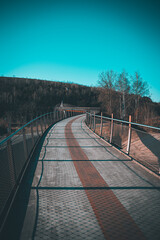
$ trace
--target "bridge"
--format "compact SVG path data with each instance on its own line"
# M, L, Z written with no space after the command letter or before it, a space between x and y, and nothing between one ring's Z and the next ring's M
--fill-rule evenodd
M142 131L135 123L122 121L112 118L106 118L98 115L93 111L85 113L86 109L57 109L53 112L45 114L29 122L7 138L0 142L0 217L1 239L100 239L160 239L160 206L159 202L160 196L159 157L159 139L160 129L142 125L140 126L149 131Z

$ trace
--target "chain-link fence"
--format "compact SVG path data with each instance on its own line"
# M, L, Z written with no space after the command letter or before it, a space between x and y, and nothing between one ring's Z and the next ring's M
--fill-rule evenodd
M139 162L144 165L155 173L160 174L160 128L149 126L131 122L131 116L128 122L113 118L113 114L111 118L97 115L89 113L86 113L86 123L90 129L103 138L107 141L119 148L122 151Z
M28 164L32 154L39 140L44 133L47 128L58 121L71 116L79 114L75 111L60 111L56 110L56 111L45 114L38 117L26 124L6 138L0 142L0 231L2 228L6 213L6 209L8 209L11 202L17 189L18 185L25 170Z

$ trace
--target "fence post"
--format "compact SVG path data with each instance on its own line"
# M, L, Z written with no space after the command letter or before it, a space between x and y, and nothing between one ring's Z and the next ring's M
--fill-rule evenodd
M86 111L86 123L88 126L88 113Z
M47 126L46 125L46 116L45 115L43 116L44 122L44 126L46 131Z
M56 119L56 110L54 110L54 112L52 114L52 123L55 123Z
M95 111L94 113L94 133L95 131Z
M49 124L48 123L48 115L49 114L45 115L46 125L46 129L47 129Z
M131 123L129 123L128 136L127 150L127 154L129 155L130 150L131 136ZM129 115L129 122L131 122L131 115Z
M27 161L28 156L27 145L26 139L25 128L23 128L23 140L24 150L25 158Z
M101 111L101 119L100 132L100 136L102 137L103 122L102 113Z
M36 122L37 134L38 138L39 137L39 133L38 124L39 119L37 119Z
M58 111L58 110L56 110L56 121L58 121L58 116L59 118Z
M90 130L91 128L91 111L90 113Z
M42 135L43 133L43 127L42 116L40 119L41 132Z
M111 126L110 139L110 143L112 143L113 131L113 112L111 115L112 120L111 121Z

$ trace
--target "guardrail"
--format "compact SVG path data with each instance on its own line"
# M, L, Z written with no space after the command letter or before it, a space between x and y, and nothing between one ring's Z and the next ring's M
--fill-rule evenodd
M113 118L113 113L111 118L102 116L98 115L92 114L88 112L86 114L86 123L89 127L91 129L101 137L105 139L105 140L119 148L122 151L127 154L132 158L136 160L157 174L160 174L160 128L131 122L131 116L129 117L129 121L125 121Z
M26 124L6 138L0 142L0 230L2 230L5 220L10 208L12 202L16 194L19 185L21 181L35 148L40 139L49 126L51 126L58 121L71 116L79 114L74 111L66 111L56 110L56 111L44 114L34 119Z

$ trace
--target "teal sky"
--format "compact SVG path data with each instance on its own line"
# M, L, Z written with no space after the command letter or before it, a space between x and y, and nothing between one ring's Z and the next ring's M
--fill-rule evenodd
M143 79L149 83L152 100L160 102L160 1L136 0L109 0L84 1L44 0L26 0L28 1L20 0L6 0L0 3L0 75L22 77L45 79L49 80L74 82L80 84L96 86L100 72L112 69L120 73L124 68L130 75L138 70Z

